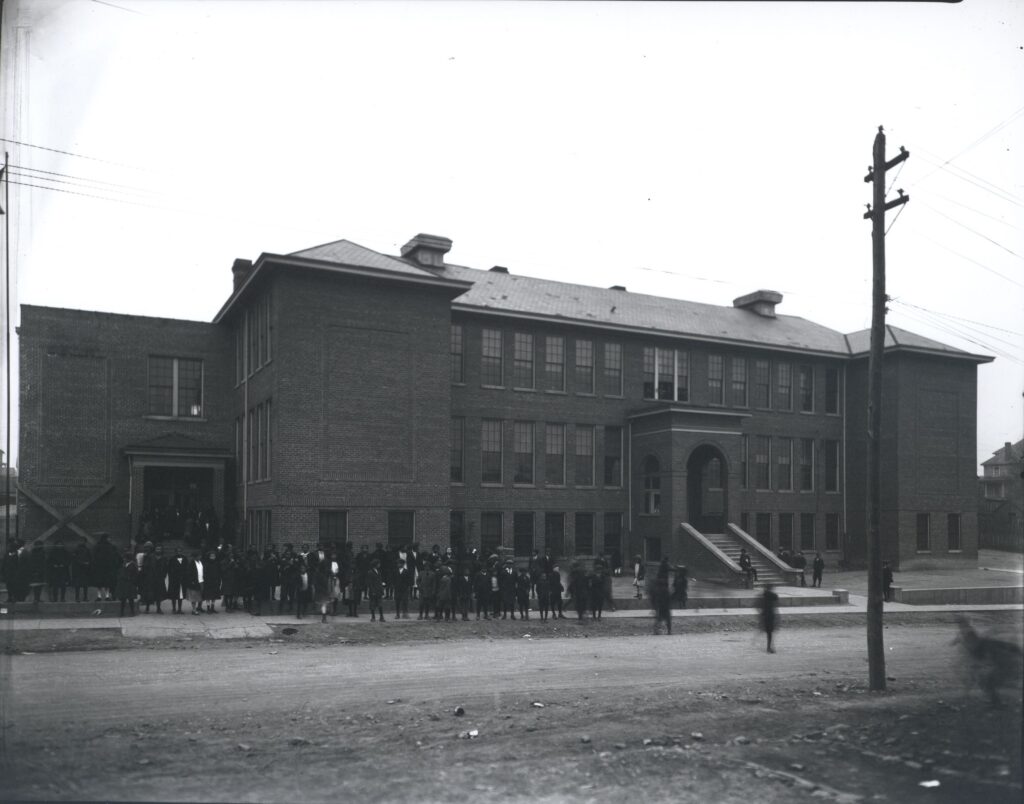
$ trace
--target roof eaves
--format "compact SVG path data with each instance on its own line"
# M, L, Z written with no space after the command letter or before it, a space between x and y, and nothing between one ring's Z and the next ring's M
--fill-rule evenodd
M729 338L695 334L674 330L668 330L568 317L559 313L549 314L522 312L461 303L456 302L452 304L452 310L469 313L579 326L602 330L679 338L705 343L743 346L772 351L837 358L843 358L848 356L845 352L809 348L796 345L773 344Z
M235 303L243 294L268 262L277 265L289 265L351 275L445 288L462 293L472 287L472 283L467 281L443 278L422 270L420 275L399 273L377 268L350 265L285 255L262 253L255 263L253 269L240 288L232 294L215 316L214 323L220 323Z

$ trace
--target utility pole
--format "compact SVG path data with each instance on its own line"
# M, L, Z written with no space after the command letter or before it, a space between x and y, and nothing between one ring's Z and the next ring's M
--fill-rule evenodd
M881 478L880 442L882 393L882 367L886 305L885 264L885 212L910 200L902 190L898 190L899 198L889 203L885 201L886 188L885 181L886 171L908 159L909 153L901 146L899 155L887 163L885 157L885 133L880 125L873 146L873 165L864 178L864 182L873 182L873 203L868 205L864 218L872 221L873 284L868 389L868 451L867 472L868 512L867 554L868 564L867 639L869 671L869 690L878 691L886 689L885 660L883 638L883 602L881 541L880 534Z

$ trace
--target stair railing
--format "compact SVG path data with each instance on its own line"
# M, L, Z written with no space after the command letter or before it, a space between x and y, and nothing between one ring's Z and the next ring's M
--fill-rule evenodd
M760 556L769 564L779 571L783 578L788 582L798 583L799 570L794 568L780 560L774 553L733 523L727 523L727 528L744 543L749 552L753 552Z

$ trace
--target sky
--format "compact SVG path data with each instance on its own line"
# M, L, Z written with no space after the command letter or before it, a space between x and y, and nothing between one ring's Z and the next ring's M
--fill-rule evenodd
M419 231L452 238L449 262L480 268L503 265L520 274L724 305L759 287L783 292L779 313L800 316L847 333L871 326L871 244L866 175L878 126L884 124L889 159L905 147L912 156L886 177L891 198L902 188L912 200L887 214L888 323L997 360L978 369L978 460L1024 435L1024 6L1013 0L972 0L962 3L802 3L276 2L272 0L6 0L0 46L3 143L10 160L11 311L28 304L210 321L230 293L232 260L294 251L343 238L392 255Z

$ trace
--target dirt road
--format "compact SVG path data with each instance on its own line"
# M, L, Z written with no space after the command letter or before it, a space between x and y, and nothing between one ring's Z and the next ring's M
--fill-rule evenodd
M774 656L750 633L571 639L442 640L402 644L314 646L265 641L210 650L141 650L11 656L3 794L16 798L252 800L460 801L464 800L637 801L791 801L800 798L851 801L882 795L892 801L1018 800L1020 795L1020 700L998 710L965 693L961 656L947 625L889 627L886 632L888 692L868 694L863 628L800 629L786 632Z

